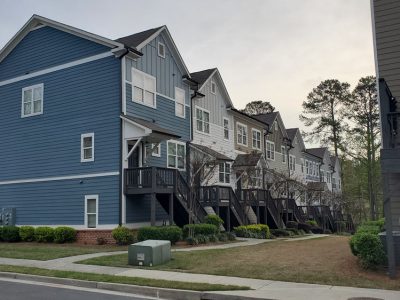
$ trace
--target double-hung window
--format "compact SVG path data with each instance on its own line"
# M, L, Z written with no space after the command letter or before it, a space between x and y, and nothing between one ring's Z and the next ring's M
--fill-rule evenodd
M261 150L261 132L259 130L253 129L252 130L252 145L253 149L256 149Z
M156 106L156 78L150 75L135 69L132 69L133 86L132 97L133 101L155 108Z
M231 170L231 166L230 163L220 163L219 166L219 181L222 183L230 183Z
M159 143L157 144L151 144L151 150L152 156L157 157L161 157L161 144Z
M43 112L43 93L44 85L42 84L26 87L22 89L22 100L21 117L27 117L42 114Z
M247 126L240 123L237 123L237 143L241 145L247 146Z
M274 142L268 141L266 141L266 153L267 159L274 160L275 160L275 146Z
M86 134L82 134L81 137L81 162L89 162L94 161L94 133L88 133Z
M289 157L289 168L291 171L295 171L296 160L295 156L291 155Z
M310 175L310 164L308 160L306 160L305 164L306 162L306 174L309 175Z
M159 42L158 45L158 56L163 57L161 58L165 58L165 45L163 43Z
M98 195L88 195L86 196L85 197L85 226L88 228L96 228L98 224Z
M281 146L282 163L286 163L286 148L285 146Z
M196 107L196 127L198 132L200 132L208 134L210 133L210 128L209 123L210 115L209 111Z
M226 118L224 118L223 121L224 137L224 139L229 140L229 120Z
M185 170L185 165L186 149L185 144L180 142L174 141L168 141L167 144L168 156L167 161L167 165L169 168L173 168L183 170Z
M213 81L211 81L211 92L212 94L216 94L216 83Z
M176 87L175 88L175 115L180 117L185 118L185 92L183 89Z

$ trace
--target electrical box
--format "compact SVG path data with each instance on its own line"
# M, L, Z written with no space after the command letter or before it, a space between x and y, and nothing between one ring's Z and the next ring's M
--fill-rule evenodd
M15 226L16 222L16 208L2 208L0 213L1 215L0 220L1 218L1 225L6 226Z
M162 240L148 240L133 244L128 247L128 264L138 266L153 266L161 264L168 262L171 258L171 242Z

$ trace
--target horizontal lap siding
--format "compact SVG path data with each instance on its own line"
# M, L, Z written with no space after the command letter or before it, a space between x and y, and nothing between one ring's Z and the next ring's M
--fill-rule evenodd
M0 163L0 180L6 180L81 174L97 172L119 171L120 141L120 122L119 118L120 110L120 61L114 58L105 58L100 60L0 87L0 99L2 99L2 109L0 113L0 137L2 141L0 145L1 158ZM44 83L43 115L21 118L21 88L39 83ZM95 148L95 162L81 163L81 134L94 132Z
M0 207L16 207L16 221L18 225L57 225L61 224L66 225L84 225L84 207L85 195L92 195L97 194L99 197L99 224L103 225L108 224L118 224L119 208L119 176L107 176L107 177L84 179L80 179L33 183L0 185Z
M50 27L44 27L30 32L4 60L0 64L0 81L51 67L86 57L105 52L110 48Z

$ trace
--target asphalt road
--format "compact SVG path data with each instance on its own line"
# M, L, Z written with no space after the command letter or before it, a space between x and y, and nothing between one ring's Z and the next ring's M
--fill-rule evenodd
M134 296L127 294L116 292L82 288L48 284L13 280L6 280L0 279L0 300L75 300L79 299L90 300L142 300L155 299L153 298L148 298L140 296Z

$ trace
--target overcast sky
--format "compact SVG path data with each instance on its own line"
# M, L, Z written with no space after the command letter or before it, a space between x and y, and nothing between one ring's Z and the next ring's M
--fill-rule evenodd
M0 0L0 49L34 13L113 39L147 29L163 25L167 25L188 67L191 72L213 67L219 68L233 102L237 108L243 108L247 102L254 100L268 100L280 111L287 128L294 127L304 128L298 117L301 112L301 104L306 98L308 93L322 80L334 78L349 82L353 87L360 77L375 74L369 0L177 0L131 0L127 1L113 0L82 0L32 1Z

